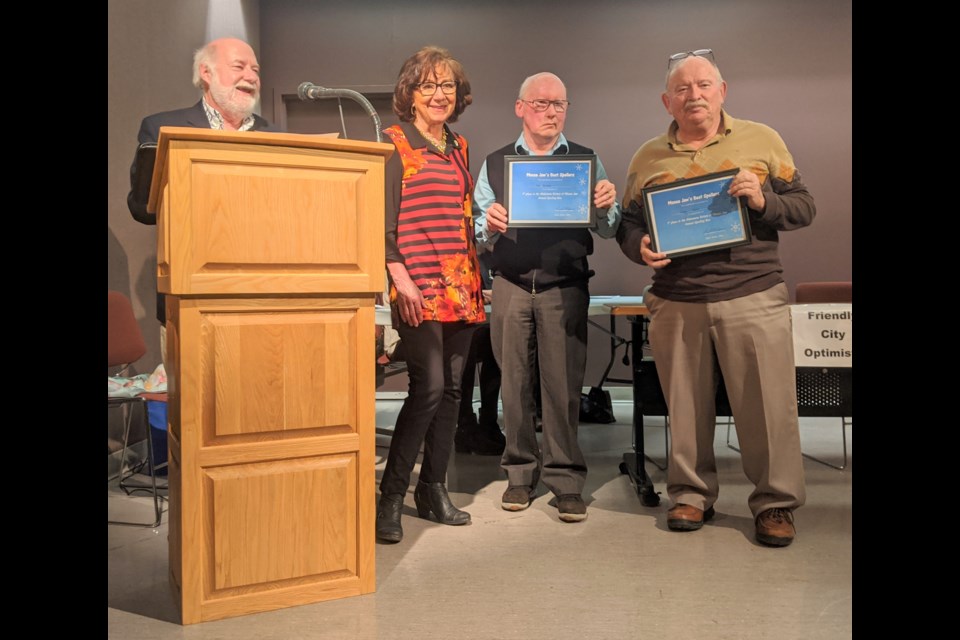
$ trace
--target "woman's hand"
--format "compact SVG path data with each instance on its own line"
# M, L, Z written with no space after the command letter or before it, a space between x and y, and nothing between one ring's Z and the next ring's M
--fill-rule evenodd
M411 279L404 265L398 262L391 262L386 264L397 293L396 304L402 320L413 327L418 327L423 320L423 311L424 301L421 291Z

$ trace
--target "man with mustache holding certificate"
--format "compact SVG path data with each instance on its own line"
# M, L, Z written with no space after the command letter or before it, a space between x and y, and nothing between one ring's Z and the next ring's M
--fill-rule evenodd
M722 109L727 89L709 48L670 55L663 103L673 120L665 134L646 142L635 154L628 170L623 219L616 238L629 259L654 267L653 284L644 301L650 312L649 339L670 415L671 445L666 488L674 506L668 511L667 524L672 531L697 531L712 517L719 490L714 452L716 368L722 373L738 433L745 474L755 487L747 502L754 518L757 541L768 546L784 547L794 540L793 510L805 504L805 491L797 412L796 379L789 300L778 253L778 232L806 227L815 217L815 205L782 139L773 129L761 124L732 117ZM651 243L650 204L643 191L678 181L690 181L724 171L731 173L727 194L745 204L750 232L742 244L672 258Z

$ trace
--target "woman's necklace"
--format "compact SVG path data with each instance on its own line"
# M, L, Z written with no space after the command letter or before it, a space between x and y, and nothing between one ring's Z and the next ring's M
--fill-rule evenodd
M445 153L447 144L447 131L445 127L442 130L441 140L437 139L422 129L417 127L418 131L442 153Z

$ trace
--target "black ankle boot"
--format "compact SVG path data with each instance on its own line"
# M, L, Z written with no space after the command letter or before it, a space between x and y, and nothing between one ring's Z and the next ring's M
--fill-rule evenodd
M472 438L473 430L459 426L456 429L454 437L454 447L456 453L472 453Z
M414 494L414 498L418 513L421 518L429 519L431 511L440 523L450 525L462 525L471 523L471 514L453 507L444 483L428 483L418 482Z
M457 425L454 436L454 442L455 452L460 453L473 453L473 439L478 430L478 422L475 414L471 412L463 415L459 416Z
M505 448L505 437L497 422L480 422L478 430L486 441L490 443L497 449L495 454L499 455L502 454Z
M504 450L505 441L499 442L492 436L490 432L484 431L482 427L478 426L469 431L464 430L458 427L455 433L455 438L454 443L456 452L486 456L495 455L502 455Z
M390 494L381 496L378 504L376 520L376 538L383 541L392 542L402 541L403 533L400 522L403 503L403 494Z

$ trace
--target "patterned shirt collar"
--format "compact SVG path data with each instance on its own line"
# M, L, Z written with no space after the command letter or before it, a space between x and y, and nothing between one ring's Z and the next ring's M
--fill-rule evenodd
M734 129L734 119L731 117L721 108L721 122L716 133L707 144L712 144L725 136L730 134ZM667 137L668 144L675 149L680 150L686 150L686 145L677 139L677 133L680 127L674 118L668 128Z
M204 95L202 100L202 104L211 129L220 130L224 130L224 121L222 115L215 108L208 104ZM252 114L244 119L237 131L248 131L254 126L255 120Z

